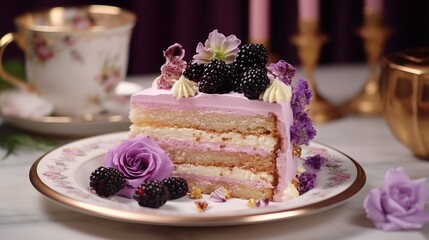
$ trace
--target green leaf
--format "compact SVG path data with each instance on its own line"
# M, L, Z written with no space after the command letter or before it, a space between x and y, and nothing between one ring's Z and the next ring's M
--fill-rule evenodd
M25 79L25 69L24 65L22 61L17 59L9 59L4 61L4 67L6 71L7 72L12 75L19 78L24 79ZM0 91L12 87L11 84L4 80L5 79L0 78Z
M0 139L0 148L2 148L6 150L6 154L3 156L2 160L3 160L20 148L25 148L39 150L47 150L51 149L56 146L58 145L53 142L45 139L35 138L33 138L30 136L26 134L10 134Z

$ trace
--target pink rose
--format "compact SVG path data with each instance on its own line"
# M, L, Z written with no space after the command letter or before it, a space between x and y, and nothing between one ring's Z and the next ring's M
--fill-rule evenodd
M118 195L130 198L132 198L134 193L135 188L145 181L152 180L162 180L170 175L174 166L171 160L155 141L146 136L141 135L131 139L128 139L119 145L109 150L104 159L104 167L111 167L119 170L124 174L126 181L125 188L118 193Z
M392 231L404 229L420 229L426 221L429 221L429 212L425 211L424 208L426 202L429 198L429 189L424 178L411 181L402 168L388 170L385 176L385 186L382 188L378 188L372 189L364 201L364 207L368 218L372 220L377 228L387 231Z
M36 35L35 37L34 50L36 55L39 59L40 61L44 62L48 60L53 57L54 53L52 47L48 45L47 41L44 39Z

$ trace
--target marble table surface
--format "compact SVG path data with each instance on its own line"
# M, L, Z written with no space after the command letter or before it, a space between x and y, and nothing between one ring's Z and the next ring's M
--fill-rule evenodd
M290 219L258 224L221 227L178 227L156 226L122 222L94 217L67 209L52 202L36 190L29 181L29 170L34 161L45 152L28 149L21 149L9 157L0 161L0 240L12 239L77 239L81 240L88 239L205 239L263 239L267 240L278 239L429 239L429 223L420 230L393 232L385 232L375 229L371 221L366 218L362 205L365 197L371 188L383 186L385 170L402 166L411 178L428 177L429 162L417 158L394 137L381 116L368 117L356 116L345 116L337 120L315 125L319 133L315 140L344 152L361 164L367 175L367 182L363 189L345 203L335 208L316 214ZM316 79L320 93L339 107L356 93L365 82L367 71L366 65L353 65L320 66L316 73ZM20 130L0 122L0 137L7 132L20 132ZM129 80L148 85L146 77L133 77ZM55 139L62 143L72 141L75 139ZM4 155L5 151L0 149L0 156Z

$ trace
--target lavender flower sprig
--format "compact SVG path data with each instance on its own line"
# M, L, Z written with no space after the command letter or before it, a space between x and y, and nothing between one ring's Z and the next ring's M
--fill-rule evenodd
M307 157L304 163L303 164L305 168L312 171L317 172L321 170L322 166L324 166L326 162L326 158L320 155L321 154L317 154L312 156Z
M291 104L294 115L299 113L305 110L306 107L310 104L310 100L313 95L310 88L309 87L308 83L303 78L299 78L297 82L295 87L293 89L292 93Z
M316 136L317 132L314 127L312 122L307 112L300 112L295 118L294 123L291 127L290 129L291 137L291 143L295 146L304 145L308 145L311 140Z
M298 178L299 184L299 194L301 195L312 189L316 186L317 180L317 176L315 172L311 171L304 171L304 172L300 174Z
M297 82L292 92L291 105L294 117L294 122L290 129L291 137L291 141L294 146L304 145L302 144L308 145L311 140L315 137L317 133L309 116L306 108L309 104L312 96L312 93L307 82L301 77Z
M295 69L292 65L288 63L283 60L280 60L276 63L271 63L267 68L267 74L270 80L273 81L277 78L278 78L284 83L288 85L290 85L292 81L292 79L295 75L296 70Z

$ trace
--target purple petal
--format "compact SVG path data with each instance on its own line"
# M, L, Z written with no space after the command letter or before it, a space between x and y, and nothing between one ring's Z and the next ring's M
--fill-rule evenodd
M198 43L196 51L198 53L193 56L194 62L198 63L199 64L204 64L208 63L208 62L213 56L215 54L208 49L203 46L202 43Z
M133 197L135 190L135 189L138 185L137 186L125 185L125 187L116 194L119 196L120 196L128 198L133 198Z
M222 49L224 41L225 41L225 35L221 34L223 33L218 33L218 30L215 30L210 33L208 38L205 43L205 47L210 49L214 51L218 51Z
M419 222L409 222L401 218L395 216L389 215L385 216L390 223L390 224L383 226L384 227L383 230L390 231L398 230L403 229L420 229L423 225L423 223Z
M414 214L406 216L401 217L404 221L416 223L420 223L427 222L429 221L429 212L427 211L421 210L417 210L419 211L414 212Z
M400 167L396 169L390 169L386 172L385 179L385 188L386 190L389 189L389 186L394 185L400 184L405 182L409 182L411 181L409 177L407 175L402 167Z
M366 212L368 218L374 221L375 222L384 222L385 218L381 204L381 199L382 193L380 189L378 188L374 188L376 189L372 189L365 199L364 202L364 208Z
M241 43L241 40L239 39L234 35L230 35L227 37L226 38L222 48L225 53L238 53L239 49L238 47Z
M391 196L384 194L381 199L381 203L383 208L387 214L393 214L397 216L401 216L405 214L407 211L407 209L403 209L405 208L402 206L396 201L391 198Z
M422 178L413 181L414 185L417 190L415 191L417 196L416 197L415 206L420 209L423 209L426 203L429 199L429 189L426 182L427 182L427 179L426 178Z

